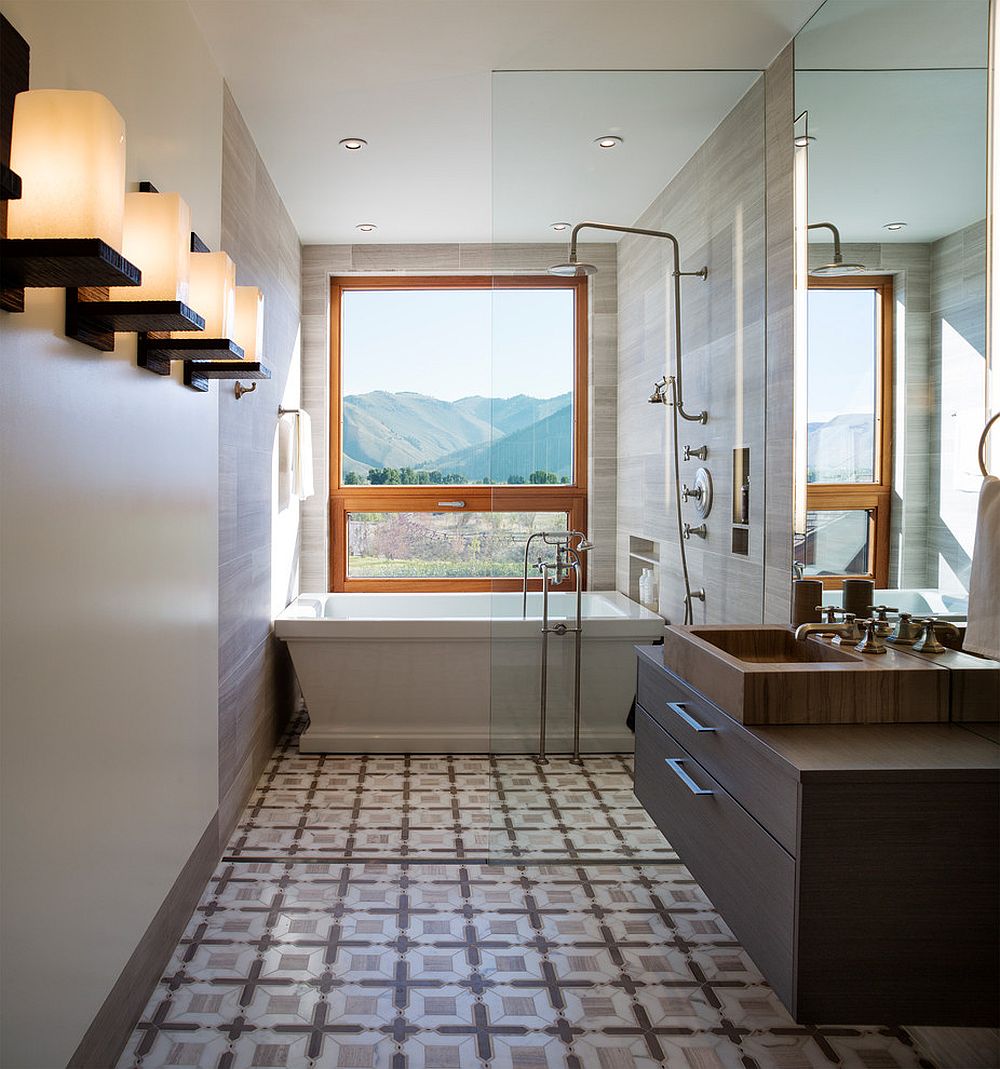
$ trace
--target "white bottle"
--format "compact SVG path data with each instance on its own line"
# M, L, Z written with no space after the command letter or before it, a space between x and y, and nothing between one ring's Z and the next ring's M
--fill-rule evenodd
M646 605L652 612L659 612L658 595L658 577L655 569L650 569L649 588L649 599Z
M653 577L651 568L644 568L641 573L638 584L639 600L641 605L648 608L650 603L653 583Z

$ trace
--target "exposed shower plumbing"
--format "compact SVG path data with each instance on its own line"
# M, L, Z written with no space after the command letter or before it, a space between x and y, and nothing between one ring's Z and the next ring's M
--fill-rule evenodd
M673 234L663 231L593 222L580 222L572 228L568 260L548 269L551 274L567 277L587 276L597 273L596 265L578 261L578 234L584 228L661 238L670 242L673 250L673 325L674 375L664 377L654 384L653 394L648 398L649 403L669 405L672 410L675 506L678 541L685 595L684 600L684 624L693 623L693 599L705 600L704 589L692 591L690 586L680 494L680 468L679 419L704 424L709 420L707 411L692 413L685 411L683 395L683 368L681 314L681 278L696 277L704 281L708 276L708 267L703 267L695 271L681 271L679 241Z
M578 233L584 228L655 237L669 241L673 249L674 269L672 273L673 286L675 374L674 403L676 411L683 419L695 422L707 423L708 412L689 413L684 410L683 395L683 371L681 353L681 294L680 281L682 277L697 277L703 280L707 279L709 268L703 267L695 271L681 271L680 266L679 240L670 232L595 222L582 222L574 225L571 235L568 261L549 267L549 273L566 277L590 275L597 272L596 265L578 261ZM666 385L665 381L659 386L660 400L656 400L656 393L649 399L653 403L665 403L662 392Z

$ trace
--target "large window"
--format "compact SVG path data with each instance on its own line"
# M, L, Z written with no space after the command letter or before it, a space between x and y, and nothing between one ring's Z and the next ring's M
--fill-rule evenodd
M332 590L495 589L519 587L524 540L535 530L586 529L587 280L543 276L334 278L331 288L331 429L330 573Z
M808 476L806 530L796 538L796 560L805 575L821 578L826 588L839 588L846 577L867 577L883 588L888 582L889 516L891 486L892 306L892 276L847 276L810 279L808 301Z

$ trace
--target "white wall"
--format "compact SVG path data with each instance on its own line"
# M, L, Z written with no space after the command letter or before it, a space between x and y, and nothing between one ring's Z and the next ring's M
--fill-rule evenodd
M0 397L0 708L2 716L3 1065L22 1068L65 1065L217 808L218 476L218 400L134 367L134 336L120 336L115 354L102 354L62 337L62 290L28 290L25 314L0 314L3 381ZM0 8L32 46L31 86L97 89L113 100L128 124L129 180L150 179L161 189L181 191L192 206L196 229L212 246L219 241L222 81L185 3L2 2Z

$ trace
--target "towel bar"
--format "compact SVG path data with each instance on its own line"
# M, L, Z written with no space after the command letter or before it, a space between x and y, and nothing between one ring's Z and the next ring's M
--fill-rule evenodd
M985 478L990 475L985 462L987 437L992 427L1000 418L1000 410L987 421L980 438L978 446L978 460L981 473Z

